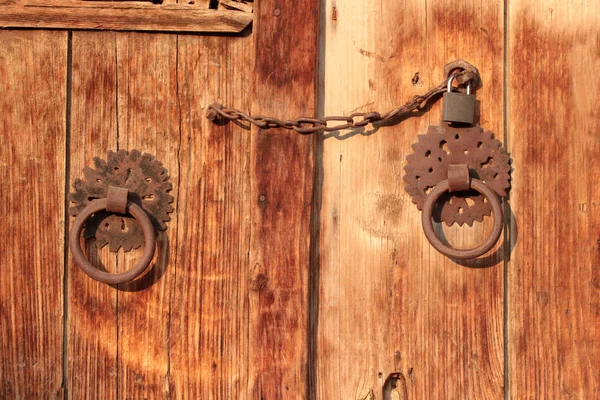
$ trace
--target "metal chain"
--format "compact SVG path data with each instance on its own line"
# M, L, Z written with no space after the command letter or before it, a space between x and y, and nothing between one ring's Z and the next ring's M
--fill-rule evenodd
M235 109L225 107L217 102L207 106L206 117L213 122L219 118L225 121L231 121L242 120L254 125L260 129L281 128L293 130L301 134L312 134L321 130L327 132L356 128L360 128L375 122L383 123L410 113L414 111L421 111L431 99L447 90L449 75L444 81L424 94L414 96L410 101L401 106L382 114L378 112L355 112L347 116L328 116L321 119L317 118L303 117L284 121L280 119L260 115L252 116ZM465 83L471 81L478 81L479 77L477 73L469 70L464 70L452 76L460 82ZM328 122L344 122L329 127Z

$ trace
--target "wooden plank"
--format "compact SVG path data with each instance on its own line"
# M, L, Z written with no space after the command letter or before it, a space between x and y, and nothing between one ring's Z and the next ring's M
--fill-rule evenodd
M598 3L593 1L573 2L520 0L511 3L509 10L509 40L508 71L509 82L508 135L514 161L514 183L511 198L515 218L512 227L515 252L508 266L509 320L509 397L514 399L543 398L572 398L591 399L600 397L600 377L597 361L600 357L600 200L600 184L597 174L600 161L600 122L597 105L600 88L600 77L593 73L600 65Z
M145 31L168 31L238 33L245 29L252 21L252 14L237 11L201 9L197 7L176 5L168 6L159 6L138 2L133 5L117 2L96 6L82 2L82 5L54 5L50 6L34 5L4 5L0 14L0 27L5 28L9 27L75 29Z
M178 180L179 113L177 101L177 36L168 35L131 33L74 33L73 46L73 148L90 150L77 152L87 156L86 164L96 155L104 158L108 149L136 149L156 155L169 171L171 179ZM173 248L168 244L176 238L176 229L168 229L166 233L158 236L157 254L150 268L142 277L128 284L119 285L118 290L91 280L81 273L72 275L73 287L95 300L73 307L69 318L72 322L71 357L72 393L93 393L101 397L158 398L169 394L168 336L170 275L169 262ZM139 249L125 255L121 252L116 256L105 251L101 256L108 271L118 271L130 267L143 251ZM85 375L77 370L91 371Z
M210 8L211 0L168 0L162 4L170 2L189 5L194 6L201 9L206 9Z
M322 180L322 201L318 285L317 398L370 399L385 398L500 398L503 393L503 275L502 250L477 260L458 264L436 252L425 239L420 222L421 215L404 189L403 176L406 156L412 152L411 146L430 124L437 125L441 116L441 100L422 117L405 120L398 125L329 135L323 140L322 173L315 182ZM503 8L501 3L483 2L372 2L355 0L343 4L328 0L322 28L324 35L324 114L341 115L357 111L387 111L442 81L444 63L463 57L480 68L484 85L476 94L481 103L481 124L502 137ZM481 242L490 226L490 219L471 228L455 227L444 230L451 245L468 248Z
M220 0L219 3L219 9L226 9L224 10L231 9L251 13L253 12L253 7L252 3L244 3L240 1L226 0Z
M117 148L129 150L135 149L153 154L167 168L171 181L177 186L179 175L178 149L180 145L180 114L178 102L177 61L177 36L164 34L120 33L116 37L116 47L118 86L117 91L117 113L118 129ZM173 219L166 232L158 233L156 254L150 269L143 276L128 284L119 285L118 306L118 388L125 398L159 398L169 396L169 305L174 272L170 260L174 260L178 215L173 215ZM142 254L143 248L126 254L119 253L118 265L132 267ZM174 196L182 189L177 187Z
M88 396L100 398L116 398L118 393L118 368L117 309L118 293L115 288L93 280L83 273L70 259L68 276L67 381L69 396L73 398L84 398ZM115 149L118 137L116 100L117 92L117 73L115 32L74 32L72 36L72 74L69 160L70 164L70 184L77 178L83 179L82 169L86 166L94 167L92 161L94 157L106 158L106 150ZM117 260L114 253L109 252L108 246L99 250L95 250L95 243L89 241L86 245L86 252L95 266L101 263L110 272L117 272Z
M249 306L249 398L275 399L309 397L311 389L308 380L308 343L309 314L308 291L310 230L314 164L314 137L300 135L284 130L263 131L253 128L250 147L251 189L250 215L252 227L250 244L248 280L250 285ZM303 18L298 18L296 1L290 0L266 0L255 4L256 23L254 37L255 55L253 81L252 113L256 115L276 115L282 118L291 118L300 115L314 115L316 111L317 57L317 43L319 4L317 0L303 2Z
M3 270L0 276L0 398L51 398L63 396L63 284L64 262L65 176L67 34L56 32L6 31L0 35L0 89L2 93L0 100L0 210L2 217L0 228L0 264Z
M132 1L139 2L147 2L154 3L154 0L78 0L81 1L86 1L98 3L99 2L134 2ZM160 4L164 4L164 2L160 2Z
M173 260L175 279L172 290L170 334L170 369L171 395L175 398L203 398L248 399L249 341L249 273L248 258L251 233L250 208L255 199L250 196L251 174L249 153L251 133L234 124L219 126L204 118L204 107L216 100L249 111L254 52L251 38L190 36L180 36L177 68L181 117L181 139L179 151L180 168L176 254Z

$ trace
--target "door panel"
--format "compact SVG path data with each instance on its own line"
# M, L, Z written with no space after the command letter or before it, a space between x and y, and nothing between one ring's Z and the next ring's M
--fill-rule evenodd
M546 393L549 398L598 398L600 394L600 372L597 361L600 357L600 182L598 178L600 155L600 125L597 105L600 88L600 77L593 73L600 65L600 55L597 5L589 1L575 5L569 2L549 1L518 1L510 6L509 20L510 32L508 37L510 48L508 71L510 94L508 106L509 122L509 141L514 160L514 183L510 201L514 211L512 226L515 250L508 267L509 394L514 399L535 398Z
M501 398L504 384L503 303L504 245L498 245L487 257L458 264L435 251L426 240L421 227L421 216L404 189L404 166L418 135L425 133L428 125L439 125L442 101L438 102L420 118L409 118L394 126L326 136L323 142L323 171L321 224L318 333L318 398L443 398ZM482 125L503 139L503 4L491 2L383 2L351 1L344 4L328 0L322 28L324 35L324 107L326 115L341 115L356 111L388 111L439 84L443 77L443 65L463 57L478 67L484 86L476 92L480 103ZM491 229L491 217L482 224L444 229L451 245L466 248L480 244Z
M242 109L279 114L311 114L315 113L316 13L312 23L304 21L295 39L306 44L290 51L287 36L280 33L296 22L291 13L281 12L277 18L273 14L275 6L264 2L265 11L257 10L257 21L264 29L250 37L231 37L99 32L73 32L73 83L71 148L81 149L72 162L71 175L74 180L94 156L105 156L106 149L138 149L153 153L168 168L174 188L176 210L166 235L159 236L158 252L151 270L136 282L114 288L89 280L73 266L70 272L71 314L69 335L69 377L74 397L91 392L110 397L258 398L282 398L287 392L303 394L306 390L307 275L313 166L313 138L281 132L250 131L234 124L218 126L204 118L205 107L216 100ZM120 271L141 255L141 249L118 257L103 249L98 254L108 271ZM89 330L90 324L101 324L98 332ZM289 89L277 94L286 85L296 90L297 98Z
M251 175L249 151L250 133L233 124L219 127L204 118L204 108L209 102L222 101L237 107L250 109L253 47L250 38L233 38L180 36L178 46L178 95L181 119L180 148L174 150L178 154L180 175L178 190L176 255L173 262L175 275L171 298L169 330L170 350L170 377L171 395L177 398L245 398L248 388L249 320L248 257L251 228L249 215L252 201L250 194Z
M67 32L16 31L0 31L0 130L0 198L2 221L0 225L0 359L0 398L49 398L62 396L63 340L64 293L63 287L65 260L65 165L66 151L65 119L67 112Z
M82 170L85 166L92 166L91 161L94 157L106 158L106 151L117 147L117 84L116 35L111 32L96 33L75 33L70 36L71 50L70 87L69 150L67 156L69 161L68 190L73 191L72 183L75 178L83 179ZM69 396L82 399L88 393L94 393L103 398L114 398L117 393L118 365L118 292L115 288L85 277L69 256L67 298L67 368L65 372ZM102 265L110 272L117 272L117 258L105 248L97 250L94 241L86 241L86 251L94 265Z

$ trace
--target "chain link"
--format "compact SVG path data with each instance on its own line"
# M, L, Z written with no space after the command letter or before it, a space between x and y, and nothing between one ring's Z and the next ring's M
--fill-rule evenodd
M236 121L241 120L254 125L260 129L281 128L293 130L300 134L312 134L319 131L329 132L364 127L375 122L384 123L396 118L404 116L414 111L421 111L431 99L446 91L449 76L444 81L424 94L414 96L409 102L383 114L376 112L355 112L347 116L328 116L322 119L316 118L302 117L284 121L276 118L258 115L252 116L235 109L225 107L217 102L207 106L206 117L213 122L219 119L226 121ZM453 76L460 82L478 81L479 76L472 71L464 70ZM330 122L343 122L338 124L329 125Z

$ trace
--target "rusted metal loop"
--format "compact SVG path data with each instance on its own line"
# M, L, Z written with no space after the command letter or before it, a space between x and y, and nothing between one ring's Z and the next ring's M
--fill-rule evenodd
M151 220L145 211L138 205L130 201L127 202L127 211L134 216L143 229L145 241L145 247L141 258L132 269L122 273L112 274L95 268L89 261L83 252L80 245L80 237L86 221L89 217L98 212L107 209L108 203L108 198L93 200L77 217L74 222L69 235L69 246L75 262L87 275L101 282L109 284L117 284L129 282L138 277L150 264L154 256L156 244L156 236L154 227Z
M330 116L323 118L326 123L326 124L330 121L342 121L346 123L342 124L341 124L329 126L324 126L323 129L324 131L329 132L348 129L352 126L353 120L352 118L345 116Z
M314 125L321 125L321 126L325 124L325 121L321 119L312 118L306 117L296 118L296 122L300 124L306 123Z
M260 115L257 115L253 117L253 123L257 125L262 129L266 129L275 128L283 125L283 121L282 121L278 119L264 116Z
M492 231L489 237L480 245L471 249L455 249L443 243L436 233L433 226L432 216L433 208L441 196L443 194L449 190L449 181L445 180L437 184L426 198L423 206L422 217L422 224L425 235L433 247L441 253L453 259L463 260L476 258L486 253L494 247L501 235L503 228L503 214L501 204L499 198L495 192L484 183L477 179L471 179L471 188L484 195L491 206L494 220Z
M237 120L242 119L243 114L238 111L234 109L224 109L222 110L218 110L219 114L223 117L227 119L233 120Z
M287 120L283 122L282 127L288 129L293 129L293 127L298 126L300 124L293 120Z
M312 118L302 117L297 119L296 118L297 126L291 128L298 133L303 134L311 134L318 131L322 129L326 126L326 122L324 120ZM302 126L302 124L308 124L311 126Z
M381 114L378 112L367 112L364 117L366 121L367 119L370 123L378 121L382 119Z
M444 66L444 74L446 78L449 78L452 73L457 70L461 71L457 77L457 82L460 84L464 84L471 80L473 87L473 91L481 87L481 83L480 76L478 69L473 65L466 61L462 59L458 59L449 63Z
M448 93L452 92L452 83L455 78L463 74L461 73L453 73L448 79L447 87L447 91ZM471 94L471 80L470 80L466 82L466 94Z
M229 120L237 120L243 118L239 114L241 113L236 110L229 108L223 108L223 106L217 103L216 103L209 106L206 115L206 117L212 121L216 120L218 117L223 118Z
M312 134L322 129L322 126L312 126L306 127L296 126L292 128L295 132L296 132L303 135L310 134Z
M106 210L110 212L121 214L125 214L127 209L128 193L128 189L126 188L116 187L112 185L108 187L107 194L107 205Z
M264 116L256 116L252 117L249 115L241 113L239 113L242 118L248 121L258 127L262 129L268 129L268 122L264 120Z
M215 102L208 106L207 109L205 116L211 121L213 121L219 116L219 112L218 111L223 109L223 105Z
M349 118L353 120L358 117L362 117L362 120L357 121L353 122L353 126L358 127L362 127L367 125L372 122L381 120L381 116L380 113L376 112L357 112L349 115Z
M449 185L448 191L451 193L455 192L466 191L470 189L471 185L471 180L469 174L469 169L467 164L450 164L448 167L448 181Z
M332 121L341 121L349 123L353 122L353 120L351 117L347 116L327 116L329 117L325 117L324 120L325 122Z

